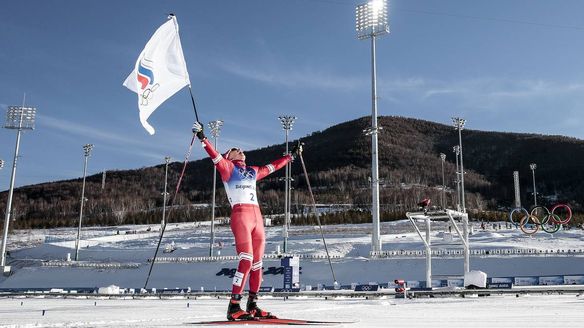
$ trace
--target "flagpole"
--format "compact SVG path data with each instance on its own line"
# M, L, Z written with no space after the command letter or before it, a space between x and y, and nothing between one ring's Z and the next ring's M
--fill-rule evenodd
M190 82L190 78L188 86L191 99L193 108L195 113L197 123L198 122L200 122L193 94ZM171 19L173 19L173 23L174 22L177 35L179 35L179 31L178 24L175 13L171 13L167 16ZM184 55L182 58L185 71L185 72L189 72L186 68L186 62L184 59Z
M195 114L197 123L198 122L200 122L198 115L198 113L196 107L195 102L192 91L191 85L189 83L189 87L188 85L190 95L192 102L193 107Z
M175 192L171 200L170 206L170 210L168 214L167 219L162 226L154 256L150 265L149 271L144 285L144 289L146 289L155 263L156 261L160 246L162 241L166 226L170 219L170 217L173 211L175 201L179 191L186 169L192 150L196 135L193 134L183 165L181 173L176 186ZM189 93L191 98L193 109L195 113L196 121L200 122L190 82L187 76L188 82ZM174 20L175 28L178 37L179 32L178 25L175 14L169 14L169 18ZM185 72L189 72L186 68L186 64L183 54L182 58Z

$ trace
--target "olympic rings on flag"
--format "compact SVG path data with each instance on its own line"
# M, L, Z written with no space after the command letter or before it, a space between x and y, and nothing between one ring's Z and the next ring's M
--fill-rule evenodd
M526 234L531 235L536 233L540 228L547 233L554 233L558 231L563 224L569 223L572 217L572 210L567 204L557 204L551 208L551 210L544 206L536 206L529 212L524 208L516 208L511 211L509 215L509 219L511 223L522 230ZM514 218L514 214L523 214L517 222Z

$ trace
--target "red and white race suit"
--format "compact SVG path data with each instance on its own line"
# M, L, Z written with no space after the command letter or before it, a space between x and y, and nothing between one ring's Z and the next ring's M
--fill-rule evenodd
M262 166L248 166L242 161L232 161L225 158L215 150L209 140L205 139L201 143L212 160L218 171L224 184L227 196L232 207L230 226L235 238L236 251L239 258L238 268L233 279L232 288L232 294L241 294L245 286L246 281L249 274L249 291L255 293L259 291L262 279L262 260L265 248L265 235L263 221L256 195L256 182L286 165L292 158L289 154L269 164Z

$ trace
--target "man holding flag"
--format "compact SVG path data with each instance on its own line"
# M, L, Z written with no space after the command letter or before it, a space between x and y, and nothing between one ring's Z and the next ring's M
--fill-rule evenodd
M244 152L234 147L223 155L218 153L204 135L202 125L199 121L192 92L191 97L197 120L192 129L194 134L191 143L191 148L196 135L216 166L224 183L228 198L232 206L231 228L235 238L236 251L239 257L238 268L232 283L232 293L227 312L227 320L248 320L256 318L276 318L271 313L264 311L257 306L257 297L262 281L262 260L265 248L265 234L263 220L259 207L256 194L256 182L283 167L303 151L300 142L290 153L266 166L246 166ZM158 29L148 42L136 62L134 69L123 84L138 95L138 103L141 123L151 135L155 132L147 120L157 107L185 86L191 86L179 38L177 21L175 15L170 15L169 20ZM240 308L241 295L249 275L249 296L245 311ZM144 288L147 286L166 224L162 228L156 252ZM176 188L175 197L179 189L191 149L190 147Z
M234 235L236 249L239 259L238 267L232 282L232 292L227 313L227 319L231 321L236 320L249 320L255 318L276 318L271 313L260 309L257 305L257 297L262 281L262 260L265 248L265 235L263 219L258 203L256 191L256 182L283 167L303 151L300 143L292 149L292 153L263 166L247 166L245 153L240 148L232 148L222 155L217 152L205 136L203 132L203 127L201 123L195 121L192 130L201 141L202 145L217 168L225 187L226 193L232 208L230 226ZM246 283L249 275L249 294L245 312L240 306L241 295Z

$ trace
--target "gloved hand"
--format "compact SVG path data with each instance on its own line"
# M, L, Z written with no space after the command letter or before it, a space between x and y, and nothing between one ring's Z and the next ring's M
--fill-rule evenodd
M292 157L295 158L300 155L301 155L302 151L303 151L303 147L304 143L300 141L298 141L296 145L292 148L291 153Z
M192 132L202 141L206 138L203 131L203 127L202 123L201 123L197 121L197 122L194 123L192 127Z

